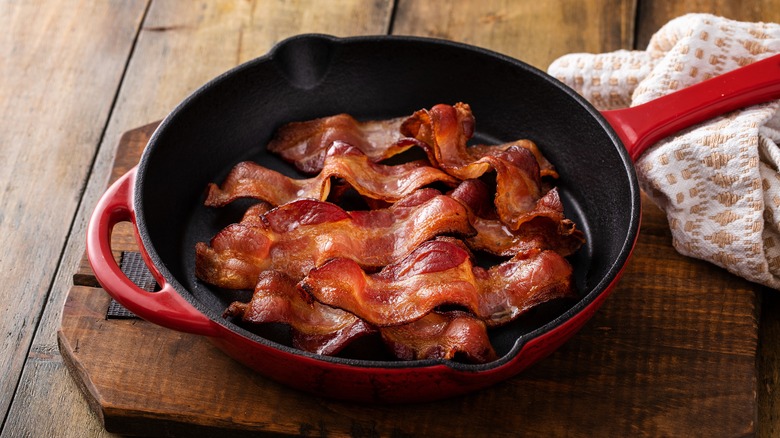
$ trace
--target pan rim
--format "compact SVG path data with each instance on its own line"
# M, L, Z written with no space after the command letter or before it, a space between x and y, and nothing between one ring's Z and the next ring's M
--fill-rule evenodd
M628 153L614 129L595 107L573 90L550 75L522 61L488 49L464 43L429 37L394 35L379 35L340 37L319 33L308 33L290 37L279 42L264 55L232 68L208 81L184 99L165 117L152 134L139 162L133 197L138 236L153 265L176 292L212 321L226 331L226 336L238 335L262 346L295 356L315 360L329 366L365 369L410 369L421 370L445 366L455 371L470 373L499 369L510 364L518 358L519 354L530 341L545 337L567 322L582 317L594 302L614 286L630 257L638 236L641 217L641 203L640 190L633 164ZM629 231L621 243L619 254L596 284L583 291L580 300L566 311L548 322L517 338L509 351L496 360L482 364L473 364L435 359L404 361L370 360L321 355L304 351L266 339L214 314L207 308L173 275L156 250L150 237L142 195L150 158L163 133L189 105L192 101L237 73L273 59L276 53L284 46L297 41L314 38L324 39L339 45L355 43L375 43L388 41L420 45L446 46L479 53L512 65L547 80L579 105L595 119L612 141L623 165L630 187Z

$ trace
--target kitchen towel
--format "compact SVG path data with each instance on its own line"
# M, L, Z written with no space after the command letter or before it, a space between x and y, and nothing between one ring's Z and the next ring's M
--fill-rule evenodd
M666 213L676 250L684 255L706 260L748 280L780 290L780 148L780 100L733 112L680 132L653 145L635 163L641 188ZM688 14L670 21L655 33L644 51L623 50L600 54L575 53L563 56L549 66L547 72L573 88L600 110L616 109L640 104L780 52L780 24L741 22L708 14Z

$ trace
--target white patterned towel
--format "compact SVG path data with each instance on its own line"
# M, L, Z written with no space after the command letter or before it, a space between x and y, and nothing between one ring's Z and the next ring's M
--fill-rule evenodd
M730 113L667 138L650 147L635 163L642 189L666 212L676 248L681 254L709 261L753 282L780 289L780 151L780 100ZM670 21L654 35L645 51L620 51L602 54L572 54L561 57L550 65L548 72L576 90L600 110L616 109L636 105L780 52L780 25L772 23L746 23L706 14L689 14Z

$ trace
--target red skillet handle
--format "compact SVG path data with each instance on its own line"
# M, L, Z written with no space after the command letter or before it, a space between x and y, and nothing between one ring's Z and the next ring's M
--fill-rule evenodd
M777 99L780 99L780 54L762 60L637 106L625 109L606 111L601 112L615 130L623 142L633 161L636 161L647 148L664 138L686 128L731 111Z
M136 172L134 167L118 180L108 189L99 202L89 222L87 233L87 253L89 261L98 280L105 290L121 304L140 317L155 324L179 331L208 336L215 336L217 332L216 324L186 301L159 273L148 261L148 257L139 242L146 263L155 278L161 286L161 290L153 293L145 291L137 286L121 271L111 252L111 235L114 225L127 220L135 225L135 213L132 207L132 195Z

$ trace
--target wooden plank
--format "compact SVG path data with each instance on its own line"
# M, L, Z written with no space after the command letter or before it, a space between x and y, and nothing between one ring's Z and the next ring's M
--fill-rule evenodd
M23 377L17 390L25 404L21 405L16 399L0 436L13 438L23 436L41 436L64 438L106 438L116 436L107 432L100 422L96 418L93 410L89 409L84 401L79 388L79 382L68 373L57 348L38 348L28 356L25 366L25 375L44 378L44 382ZM25 435L26 431L41 431L42 435L33 434Z
M598 0L583 2L573 2L564 0L507 2L499 0L486 0L470 2L430 2L410 0L399 0L392 33L444 38L476 45L497 51L524 61L543 70L556 58L571 52L604 52L628 48L633 46L635 0Z
M83 189L146 5L144 0L120 2L98 2L37 0L24 2L0 1L0 90L0 238L0 302L0 329L4 339L0 346L0 411L5 415L9 407L52 282ZM95 31L104 34L95 38Z
M772 438L780 435L780 348L777 341L780 337L780 296L776 290L766 290L762 302L759 338L759 354L758 367L759 371L758 394L758 425L757 436L761 438Z
M123 132L161 119L188 95L205 82L239 64L264 54L275 44L286 37L302 33L324 33L340 36L385 33L390 19L391 4L389 0L368 3L362 0L341 0L324 3L314 0L288 2L281 0L257 2L240 2L225 0L205 2L195 9L186 2L171 0L153 1L141 33L135 53L106 136L110 147L114 147ZM105 170L110 170L110 162Z
M637 34L637 43L636 48L642 50L646 48L651 36L661 27L672 19L690 13L707 13L735 20L749 22L780 22L780 3L776 0L753 0L746 2L723 0L689 0L684 2L672 1L643 1L639 2Z
M49 217L48 222L28 222L25 236L31 243L20 247L38 251L34 243L48 237L53 221L63 231L59 247L51 254L13 254L2 259L3 275L13 279L3 291L6 304L1 325L15 336L6 338L0 360L11 360L16 370L4 375L18 375L26 355L28 365L23 372L23 381L5 421L3 436L98 436L92 431L102 429L74 385L60 384L71 378L57 353L56 334L65 300L83 255L86 222L110 177L116 145L123 132L163 118L176 104L203 83L239 63L263 54L282 38L300 33L318 32L342 35L387 33L393 3L389 1L342 0L330 2L308 1L286 2L281 0L257 2L224 0L192 2L153 0L148 11L108 123L88 108L105 99L107 110L117 91L117 83L99 93L81 84L98 82L115 57L119 56L124 66L128 52L105 47L126 33L124 26L94 19L80 19L77 14L91 12L104 18L129 17L133 2L73 2L14 2L0 10L3 69L13 64L14 83L3 77L1 99L7 120L24 127L22 133L11 136L4 130L0 159L6 163L5 137L13 139L23 155L22 144L47 152L42 162L73 163L47 176L64 173L79 184L46 176L49 189L60 183L64 190L45 211L29 211L20 197L2 205L22 205L24 209L11 215L3 208L2 239L18 231L8 227L19 225L25 217ZM26 167L2 166L0 182L15 182L3 191L43 190L44 184L32 189L42 177L42 170L31 169L30 179L22 185L16 172L42 164L34 159ZM23 93L9 101L5 96L26 88L25 73L40 67L42 77L40 94ZM65 62L66 45L74 45L73 50L103 60L98 64L87 62ZM29 353L25 354L35 322L34 315L42 308L49 284L51 289ZM3 401L9 404L16 379L3 379ZM19 308L17 296L22 291L39 296L37 300L24 300L24 308ZM89 142L85 132L98 134L89 151L83 152L80 141ZM71 234L52 284L52 277L68 230ZM14 327L27 329L28 337L17 342ZM46 267L18 264L18 260L51 263ZM18 234L11 243L5 239L3 251L17 247ZM71 75L85 68L89 72L80 81ZM63 86L62 95L43 93ZM5 63L15 56L39 56ZM43 131L52 136L51 140L36 139ZM105 129L96 157L93 148ZM28 118L23 120L16 114L22 107ZM73 202L73 208L59 208L62 202ZM89 182L82 187L93 158ZM59 143L64 132L72 143ZM81 205L71 222L80 195ZM29 285L31 277L40 284ZM146 5L142 3L136 21ZM39 111L48 108L53 114ZM73 169L82 173L72 176Z

